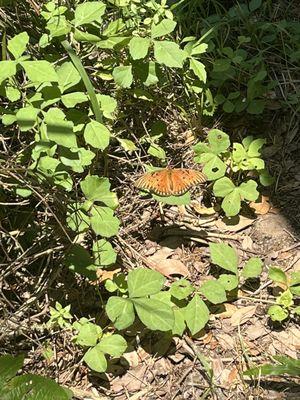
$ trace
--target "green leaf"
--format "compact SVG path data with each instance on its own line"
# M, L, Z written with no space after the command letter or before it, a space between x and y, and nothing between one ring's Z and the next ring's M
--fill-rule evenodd
M7 60L9 61L4 60L6 61L0 61L0 84L6 79L16 74L16 65L15 61Z
M291 276L290 285L291 286L300 285L300 271L295 271L297 272L292 272Z
M114 79L117 84L118 85L124 88L130 88L131 85L133 81L132 68L131 64L130 66L121 66L115 67L112 74Z
M234 103L227 99L224 103L223 106L223 110L227 113L231 113L233 112L235 107Z
M74 35L74 39L79 42L85 42L96 43L100 41L101 39L99 36L85 32L75 28Z
M4 126L8 126L13 124L16 120L16 116L13 114L4 114L2 117L2 123Z
M284 309L278 305L272 305L268 310L267 314L271 317L272 321L277 321L281 322L286 319L289 315L288 311L285 309Z
M117 107L117 103L116 99L108 95L97 94L96 96L100 104L100 108L103 113L104 117L110 119L114 119L114 111L115 113Z
M31 129L36 125L37 121L37 117L40 111L40 110L35 108L31 106L26 106L28 107L21 108L17 111L16 116L17 122L19 126L21 131L27 131Z
M164 284L165 280L163 275L156 271L150 270L143 268L138 268L128 273L128 278L127 278L129 297L132 298L139 297L143 297L157 293L161 290Z
M110 183L108 179L109 178L99 177L95 175L88 175L82 182L81 180L80 186L86 198L91 201L99 201L111 208L114 209L118 206L118 201L115 193L110 192Z
M215 196L220 197L224 197L231 193L236 187L235 186L233 182L227 177L223 177L219 179L214 183L213 190Z
M20 63L25 70L27 76L31 81L36 83L51 82L58 82L58 76L54 68L51 64L51 63L45 60L39 60L37 61L24 61L20 62Z
M260 157L260 151L263 146L266 142L266 139L262 139L260 138L252 141L249 145L247 153L249 157Z
M281 293L279 297L277 297L276 302L277 304L281 305L285 308L287 308L291 307L294 303L293 299L293 295L290 290L287 290L282 293Z
M247 182L243 182L239 187L238 189L242 199L245 199L251 201L255 201L259 197L259 193L257 190L257 183L253 180L248 180Z
M101 327L95 324L90 322L87 322L81 325L79 322L77 326L76 324L76 328L79 332L76 336L76 343L81 346L95 346L98 340L101 336L102 335L102 331Z
M237 189L236 187L233 191L225 196L221 204L221 206L225 213L227 217L235 216L239 213L241 206L241 198L238 187Z
M239 163L243 161L244 160L246 160L247 156L246 151L244 147L241 143L233 143L233 147L232 158L234 162Z
M252 100L249 104L247 108L247 113L255 115L260 114L263 112L265 105L265 101L263 100Z
M273 356L273 358L277 360L284 365L279 365L265 364L261 366L249 369L244 372L244 375L252 376L271 375L280 375L287 374L293 376L300 376L300 364L299 360L288 357L278 356Z
M106 6L103 2L99 1L87 1L89 2L82 3L78 5L77 6L75 10L75 19L74 19L76 27L81 25L90 23L95 21L100 22L101 22L101 17L104 15Z
M60 16L55 16L51 18L48 22L46 27L49 31L50 35L49 34L50 38L52 38L67 35L71 30L71 25L64 15L58 15Z
M205 68L204 64L199 61L195 59L191 58L190 61L190 69L192 69L195 74L199 79L202 82L206 83L207 77L206 69Z
M225 175L226 169L226 164L216 155L212 153L204 153L199 156L195 156L195 162L200 163L204 163L203 172L209 180L215 180L220 178Z
M106 358L104 354L99 348L99 344L94 347L89 349L85 354L83 358L83 362L84 360L88 366L93 370L102 373L100 372L105 372L107 368L107 362Z
M59 66L57 70L58 80L59 87L62 93L79 83L81 79L80 75L76 68L74 66L72 62L68 61Z
M200 289L200 293L201 293L213 304L217 304L225 302L227 299L225 290L223 286L216 280L208 280L201 285Z
M226 291L231 291L238 287L238 285L239 281L237 276L236 275L226 274L221 274L218 279L218 281L223 287Z
M110 320L114 323L115 327L119 330L124 329L128 327L134 323L135 317L134 310L132 302L128 299L120 297L112 296L108 300L106 306L106 312Z
M75 212L69 214L67 217L66 221L69 228L76 232L80 233L85 231L89 228L90 224L90 220L89 217L84 211L80 210L76 210Z
M230 67L231 63L231 60L227 59L215 59L213 63L213 72L223 72L227 71Z
M125 352L127 347L127 343L125 339L120 335L116 334L111 335L103 336L100 342L97 346L103 353L108 354L114 357L119 357Z
M178 308L173 309L175 321L174 319L174 325L172 329L172 334L175 335L182 336L184 331L186 327L185 320L185 313L183 307L182 309Z
M263 263L261 259L256 257L251 257L246 263L242 271L242 276L246 279L252 278L256 278L260 275L262 271Z
M157 145L153 143L151 143L147 151L148 154L159 159L166 159L166 154L164 150L164 149Z
M202 299L196 294L193 298L185 308L185 317L186 323L192 335L194 335L204 328L209 320L209 311L206 305Z
M249 9L251 12L255 11L260 8L262 4L262 0L251 0L249 3Z
M134 37L130 40L129 45L129 50L130 54L134 60L145 58L147 54L149 49L150 43L150 39L148 38L138 37Z
M172 330L174 323L174 313L171 307L167 304L161 301L151 298L133 298L132 301L139 318L144 325L148 328L152 330L167 331Z
M268 186L272 185L275 181L275 178L271 176L267 170L261 170L263 171L259 171L259 177L260 183L264 186Z
M200 43L200 44L197 45L197 44L192 47L191 55L193 56L194 55L198 55L206 52L207 48L208 48L208 44L204 43Z
M14 357L10 355L2 355L0 358L0 393L3 386L4 382L12 378L17 374L18 370L22 368L25 356L21 355Z
M3 395L1 392L1 399L6 400L18 400L29 399L54 400L70 400L72 397L72 392L68 389L64 388L60 386L53 380L40 376L32 374L25 374L27 375L18 376L14 378L10 381L6 387L0 389L4 389Z
M100 267L110 265L115 263L116 261L117 255L111 244L106 240L104 238L93 243L93 248L94 262L97 267Z
M118 233L120 222L117 217L113 216L113 210L107 207L97 206L94 205L91 212L91 216L90 220L93 231L97 234L107 238L115 235Z
M173 282L169 290L170 294L174 297L180 300L186 299L194 290L194 288L188 280L184 279L180 279L180 280Z
M219 154L226 151L230 145L230 140L228 135L222 131L218 129L211 129L208 134L208 140L210 147L211 151L215 154Z
M21 97L21 93L19 89L10 85L11 84L6 84L5 89L5 94L9 101L14 102L20 99Z
M178 44L173 42L167 41L154 41L154 56L158 63L166 65L168 67L181 68L183 67L183 63L186 58L186 53L182 50L180 48Z
M189 192L188 192L183 195L179 196L159 196L154 194L152 195L154 199L162 203L168 204L171 205L186 205L190 204L191 200L191 197Z
M134 151L138 149L134 143L134 142L128 139L117 138L117 139L124 150L130 152Z
M287 284L287 277L285 273L282 269L275 267L270 267L269 270L268 275L269 279L270 279L275 282Z
M105 125L99 122L95 121L90 121L86 126L84 132L84 138L86 142L95 148L97 148L103 150L108 147L110 138L110 132L106 127Z
M176 22L170 19L163 19L161 22L156 25L157 24L152 24L151 31L151 35L152 39L154 39L158 37L164 36L170 33L174 30L176 26Z
M74 93L69 93L61 96L62 103L63 103L65 107L69 108L73 108L78 104L89 101L88 100L88 98L86 94L82 92L72 92Z
M97 278L95 271L95 267L91 257L87 250L81 246L76 244L71 246L71 247L66 255L66 259L65 263L71 271L78 273L83 276L85 276L91 280L96 280Z
M27 45L29 42L29 37L27 33L28 32L22 32L17 35L12 38L13 39L8 40L7 47L10 52L14 57L16 59L18 59L23 54L26 49Z
M234 248L225 243L210 243L209 245L211 258L212 262L213 263L221 267L226 270L230 271L236 274L237 273L238 261L238 257L237 253Z
M61 110L57 108L50 108L47 112L45 117L45 121L47 126L47 135L50 140L60 145L64 146L68 148L77 147L77 141L76 136L73 132L73 122L64 120L65 116Z

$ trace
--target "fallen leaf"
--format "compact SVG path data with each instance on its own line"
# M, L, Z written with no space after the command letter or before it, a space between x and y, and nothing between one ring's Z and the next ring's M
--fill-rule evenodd
M253 241L251 237L250 236L246 235L243 240L242 242L242 246L243 250L247 250L248 248L250 251L253 247Z
M177 259L167 258L174 253L174 249L170 249L169 247L163 247L157 251L154 255L147 258L147 260L152 269L153 269L168 277L175 275L188 276L189 274L188 268L186 266L183 262Z
M225 310L223 312L216 314L215 315L216 318L225 319L225 318L229 318L236 312L237 308L235 305L229 303L225 303L221 306L224 306Z
M234 217L229 220L225 218L222 220L220 219L215 222L215 225L219 230L233 232L237 232L242 230L253 224L256 220L254 219L247 218L241 215L240 216Z
M238 371L236 367L232 368L233 369L224 368L219 379L220 384L225 387L228 388L229 388L237 381Z
M202 203L198 202L200 201L194 200L190 203L191 208L193 208L198 214L205 215L212 215L216 214L215 208L211 207L208 208L200 204Z
M268 334L268 332L264 325L259 321L258 320L246 330L245 334L248 339L253 341Z
M128 365L132 368L134 368L138 366L140 359L139 361L139 357L136 350L133 351L125 353L123 353L122 358L123 358L127 361Z
M120 268L113 270L103 270L99 268L99 269L96 270L96 274L98 279L97 279L96 283L100 283L108 279L112 279L114 275L121 271L121 269Z
M247 322L255 313L257 307L256 305L254 306L247 306L239 309L231 316L231 320L230 321L231 325L235 327L239 325L241 325Z
M269 197L267 196L263 196L262 194L261 199L261 200L257 202L252 202L249 204L251 208L253 208L254 209L256 214L260 215L264 215L268 213L270 209Z
M217 335L217 339L221 347L225 350L231 350L235 348L235 340L233 336L225 333L221 333Z

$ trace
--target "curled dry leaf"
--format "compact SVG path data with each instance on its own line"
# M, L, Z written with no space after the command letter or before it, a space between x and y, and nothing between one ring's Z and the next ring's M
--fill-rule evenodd
M224 311L215 315L215 318L226 319L224 318L229 318L236 312L237 308L235 305L228 303L224 303L223 305L225 309Z
M260 215L264 215L268 213L270 209L271 206L269 202L269 197L267 196L262 196L260 201L256 202L252 202L249 204L251 208L253 208L254 209L256 214Z
M215 222L215 226L220 230L222 231L233 232L238 232L248 227L254 223L256 219L253 219L247 218L241 215L237 217L232 218L229 222L225 217L223 220L219 219Z
M216 214L215 208L211 207L208 208L200 204L202 203L198 202L200 201L194 200L190 203L191 208L193 208L198 214L205 215L212 215Z
M120 268L113 270L103 270L99 268L99 269L96 270L96 274L98 279L97 279L96 283L100 283L108 279L113 279L113 276L122 270Z
M245 323L249 320L251 319L251 318L255 313L257 307L256 305L254 306L248 306L238 309L231 317L231 318L230 322L233 327L244 324Z
M188 276L189 274L188 268L186 266L183 262L177 259L167 258L174 253L174 250L167 247L163 247L157 252L152 256L147 258L149 265L153 269L159 272L165 276L170 277L171 275L175 275Z

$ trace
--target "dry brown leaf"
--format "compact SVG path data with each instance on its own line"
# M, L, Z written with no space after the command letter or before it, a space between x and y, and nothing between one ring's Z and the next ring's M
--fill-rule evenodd
M269 349L273 355L277 353L280 354L284 354L288 356L293 358L297 358L297 352L300 348L300 332L298 328L293 327L285 331L277 332L272 332L272 336L273 340L271 345Z
M241 325L247 322L255 313L257 307L256 305L254 306L247 306L239 309L231 316L231 320L230 321L231 325L235 327L239 325Z
M229 388L235 383L236 383L238 375L238 371L236 367L231 368L233 369L224 368L219 379L220 384L223 386L227 388Z
M253 247L253 241L250 236L247 235L243 238L242 245L243 250L248 250L246 249L251 250Z
M236 312L237 308L235 305L228 303L224 303L223 306L225 307L225 311L224 311L220 313L215 315L215 318L226 319L224 318L229 318Z
M188 276L189 274L188 268L186 266L182 261L175 259L167 258L174 253L174 249L171 249L167 247L163 247L152 256L147 258L147 260L151 266L151 268L159 272L168 277L175 275Z
M230 224L225 222L227 221L226 220L222 220L220 219L215 222L215 225L219 230L233 232L237 232L242 230L253 224L256 220L254 219L247 218L241 215L240 216L236 218L236 223L231 222Z
M200 204L202 203L198 202L200 201L194 200L190 203L190 205L198 214L205 215L212 215L216 214L215 208L211 207L208 208Z
M134 368L138 366L140 360L136 350L133 351L125 353L123 353L122 357L126 360L131 368Z
M254 209L256 214L260 215L264 215L268 213L270 209L269 197L267 196L263 196L262 194L261 199L261 201L259 202L252 202L249 204L251 208L253 208Z
M235 348L235 340L233 336L225 333L221 333L217 335L217 339L221 347L225 350L231 350Z
M112 279L114 275L121 271L121 270L119 267L118 269L112 270L106 270L98 269L96 270L96 274L98 279L97 282L100 283L108 279Z
M258 320L246 330L245 334L248 340L255 340L259 338L268 334L268 332L264 325L259 321Z

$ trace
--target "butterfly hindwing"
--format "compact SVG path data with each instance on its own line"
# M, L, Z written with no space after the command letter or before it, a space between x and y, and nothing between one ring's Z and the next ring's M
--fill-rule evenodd
M135 184L137 188L143 189L162 196L181 195L188 191L190 188L196 184L201 183L207 181L203 173L199 171L190 169L174 169L166 168L158 171L147 173L138 179Z

